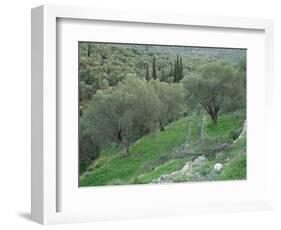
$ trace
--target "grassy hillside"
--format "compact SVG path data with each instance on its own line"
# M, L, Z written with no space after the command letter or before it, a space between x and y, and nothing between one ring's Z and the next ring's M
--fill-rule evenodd
M111 146L103 150L99 159L92 164L80 178L80 186L86 186L116 184L130 184L149 183L163 175L168 174L181 169L187 162L192 161L197 157L203 155L209 160L205 163L193 168L191 173L184 179L194 181L216 179L211 178L213 167L218 162L224 164L224 169L220 175L212 175L219 179L223 180L232 179L242 179L246 177L246 158L244 154L246 150L246 137L240 138L237 142L232 143L233 139L237 138L242 130L245 118L244 110L239 112L220 115L218 124L215 128L206 114L204 117L204 125L205 139L200 141L200 118L199 114L194 114L176 121L167 126L163 132L158 131L152 134L143 137L130 147L130 157L124 157L119 146Z
M109 148L101 153L101 157L95 162L90 176L85 177L81 177L81 186L88 185L101 185L118 183L119 180L128 183L133 183L133 179L147 171L150 171L159 164L161 164L161 160L165 160L165 156L172 151L172 149L182 144L185 140L185 134L187 127L186 119L182 119L169 125L164 132L157 132L142 138L134 145L130 149L131 156L125 158L120 148ZM171 170L174 170L178 167L174 166Z

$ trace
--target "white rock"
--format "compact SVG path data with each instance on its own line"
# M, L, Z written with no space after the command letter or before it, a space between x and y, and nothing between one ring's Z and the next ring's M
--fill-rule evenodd
M198 156L200 157L197 157L194 161L195 164L199 164L208 160L207 158L203 156Z
M220 173L223 169L223 165L220 163L216 163L214 166L214 171L218 173Z
M187 162L183 168L181 170L183 173L188 172L190 168L190 162Z

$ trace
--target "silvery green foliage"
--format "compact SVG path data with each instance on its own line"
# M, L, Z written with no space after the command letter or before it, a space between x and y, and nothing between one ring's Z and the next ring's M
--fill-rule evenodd
M123 147L126 154L128 154L128 148L130 144L138 139L145 134L155 130L159 116L160 110L160 100L151 86L145 81L132 77L128 77L116 87L97 92L92 101L89 107L85 112L84 119L87 121L88 125L87 129L98 145L103 145L115 141L120 143Z
M160 101L160 108L159 121L160 125L164 127L165 126L169 123L179 118L182 114L186 108L185 109L184 96L184 90L182 84L170 84L165 82L161 82L158 80L153 80L149 81L149 83L153 88Z
M198 71L184 78L183 83L185 89L187 105L192 108L203 107L210 116L216 126L218 114L221 111L233 111L241 106L241 104L244 104L243 99L245 102L245 87L246 75L241 76L242 72L237 68L231 64L224 62L212 62L202 66Z

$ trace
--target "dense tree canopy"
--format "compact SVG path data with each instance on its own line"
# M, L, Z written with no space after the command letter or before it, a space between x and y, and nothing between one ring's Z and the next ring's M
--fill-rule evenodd
M80 96L81 110L85 110L97 90L105 89L108 87L114 87L120 82L130 75L134 75L138 78L147 80L154 79L158 79L161 81L170 83L174 82L176 83L180 82L182 78L195 72L203 64L211 60L227 60L233 63L239 63L241 59L241 52L229 49L219 49L188 47L151 46L147 45L130 45L80 42L79 47L80 56L79 65L80 87Z
M197 72L190 75L186 77L183 81L184 87L186 91L186 100L187 104L191 107L202 106L210 116L212 120L214 125L216 125L219 111L232 111L236 109L240 106L243 101L243 97L245 90L243 83L242 77L239 77L239 72L235 69L233 65L225 62L212 62L202 66Z
M99 156L100 149L99 147L93 138L93 137L89 131L88 126L88 121L84 119L80 119L80 123L79 144L79 155L80 165L83 165L83 163L88 162L90 162L96 160Z
M130 77L125 80L116 87L97 92L87 111L85 113L85 118L88 122L88 129L92 136L99 145L103 145L114 141L118 142L123 146L124 152L127 156L129 153L129 145L143 135L152 131L157 127L155 121L158 121L159 113L160 101L151 86L148 85L145 81Z
M164 82L160 82L157 80L153 81L150 81L150 84L154 89L160 101L160 106L159 119L158 117L160 129L163 131L165 126L169 123L175 120L181 116L182 114L185 108L186 108L184 104L184 92L183 88L181 84L171 84Z

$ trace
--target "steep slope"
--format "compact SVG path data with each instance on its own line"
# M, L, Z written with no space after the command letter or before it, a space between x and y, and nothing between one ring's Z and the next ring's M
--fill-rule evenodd
M215 180L242 179L246 177L244 172L246 168L246 159L245 155L246 147L246 139L245 135L234 143L233 140L237 138L242 131L245 118L244 111L220 115L217 127L213 127L209 118L205 114L204 121L204 140L201 140L202 131L200 125L200 118L199 114L194 114L174 122L167 126L164 132L158 131L142 138L129 148L131 154L128 158L123 156L121 150L118 146L112 146L103 151L100 158L92 165L88 169L80 178L80 186L131 184L149 183L154 182L163 175L167 175L177 171L182 170L187 163L192 164L200 156L207 158L199 164L195 164L191 169L190 167L187 175L168 182L194 181ZM214 165L219 163L224 166L221 174L213 174L214 169Z

